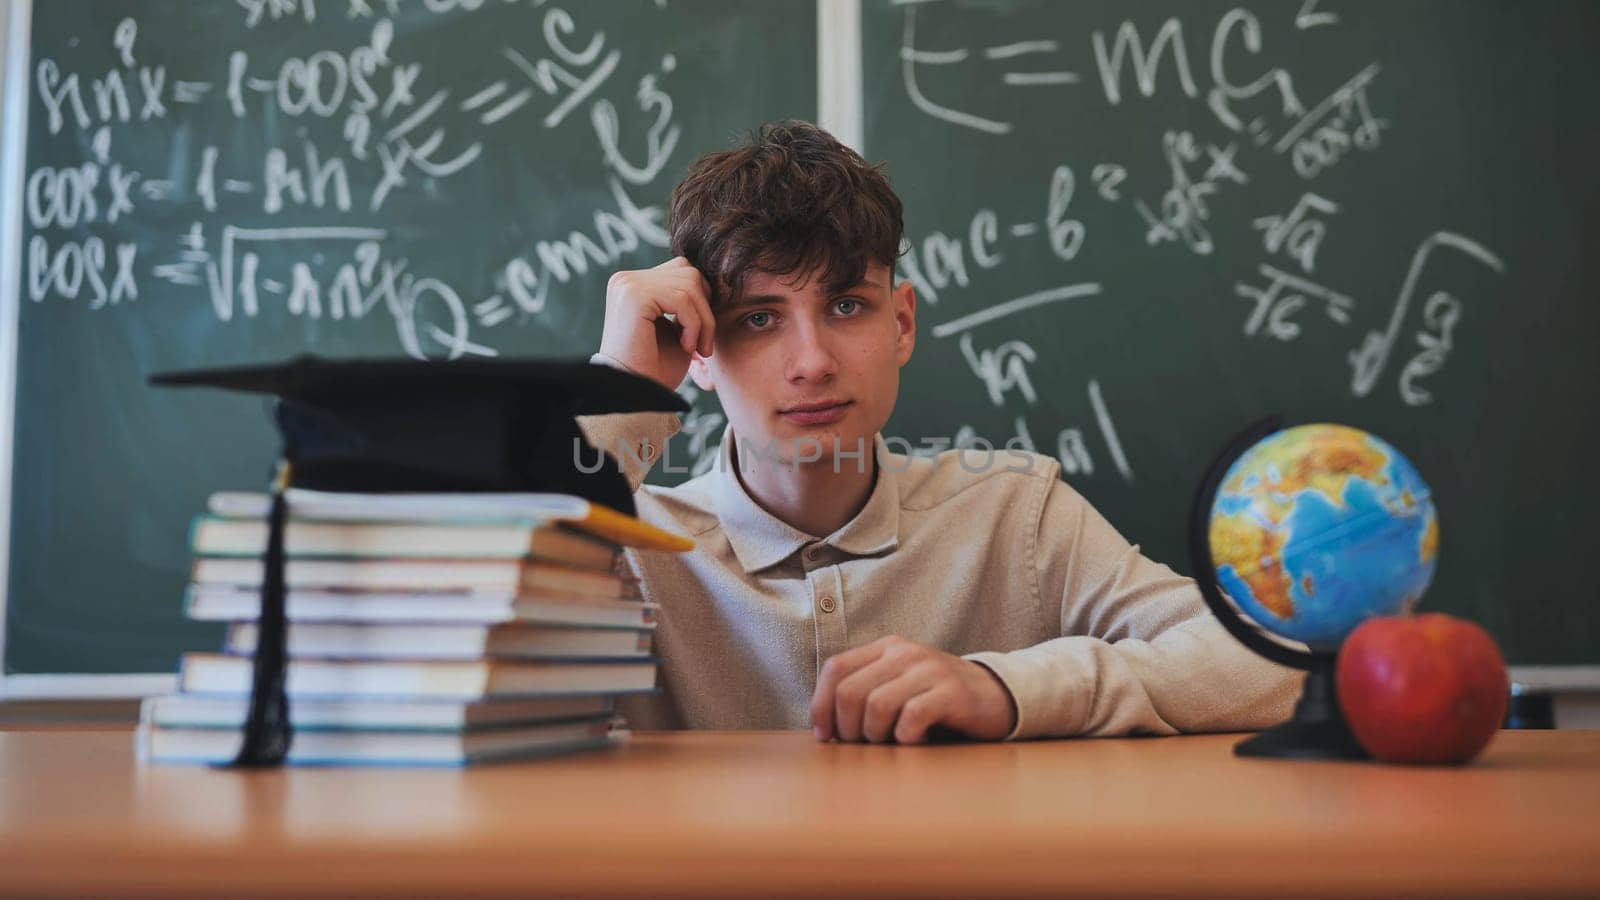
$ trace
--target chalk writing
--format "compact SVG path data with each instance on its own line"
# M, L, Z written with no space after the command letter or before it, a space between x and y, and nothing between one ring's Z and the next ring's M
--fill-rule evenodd
M1383 331L1369 331L1349 357L1352 370L1351 390L1357 396L1365 396L1370 393L1381 376L1398 341L1422 276L1437 250L1452 250L1497 273L1505 272L1505 265L1498 256L1475 241L1455 233L1439 231L1424 239L1414 253L1404 281L1400 289L1387 326ZM1452 333L1461 317L1462 304L1450 294L1440 291L1431 295L1424 306L1424 330L1418 334L1418 343L1423 349L1407 365L1402 374L1400 389L1401 399L1410 406L1431 402L1432 395L1415 384L1418 380L1441 369L1453 346Z
M1320 303L1327 318L1340 325L1348 324L1354 301L1348 296L1311 281L1262 263L1258 273L1269 282L1263 287L1240 283L1234 285L1237 295L1252 302L1254 306L1244 325L1244 334L1252 337L1263 334L1281 341L1292 341L1300 335L1301 329L1293 317L1310 302Z
M83 133L84 160L34 166L24 180L25 291L32 300L83 300L90 310L123 306L139 297L141 277L178 291L199 292L219 323L239 323L270 315L354 325L384 313L401 351L420 357L494 354L473 334L546 314L551 289L616 269L631 255L657 253L667 246L664 209L632 195L663 196L660 181L684 138L668 81L677 67L677 53L656 52L647 71L631 75L631 98L605 95L624 70L624 53L607 35L560 6L533 3L535 28L506 31L503 45L486 48L477 85L464 85L436 59L398 42L400 18L480 16L496 5L477 0L272 0L238 0L239 26L248 31L272 28L297 35L287 55L257 41L239 49L220 48L215 71L168 72L190 60L157 59L137 20L126 16L102 34L115 64L76 68L54 53L37 58L33 93L46 133ZM437 193L439 182L470 170L484 155L483 131L511 127L518 112L537 107L539 129L587 121L606 196L588 215L592 225L533 239L525 252L503 256L486 292L473 297L423 268L405 248L427 233L425 223L395 228L359 220ZM178 112L170 165L158 174L142 173L116 158L117 129L169 120ZM194 141L187 117L214 108L247 125L276 122L258 148L221 138ZM144 244L83 232L176 212L189 227L175 239ZM365 22L354 35L340 20Z
M1161 61L1171 51L1174 71L1184 94L1192 98L1197 95L1198 89L1189 65L1181 24L1175 17L1165 21L1148 48L1142 42L1136 26L1131 21L1123 21L1119 26L1109 48L1103 32L1095 30L1091 38L1096 64L1107 101L1114 107L1122 102L1122 79L1125 62L1131 61L1136 85L1140 95L1148 99L1156 93Z
M1381 69L1374 62L1338 88L1291 127L1273 147L1278 153L1289 151L1295 171L1306 179L1312 178L1338 163L1351 149L1374 150L1380 145L1382 131L1388 127L1388 121L1373 117L1365 90Z
M1037 394L1028 375L1026 365L1035 361L1037 356L1032 347L1020 340L1007 341L993 350L976 351L970 334L962 334L960 348L972 371L983 381L991 401L996 406L1003 406L1005 393L1015 388L1029 405L1037 401Z
M1268 253L1277 253L1282 249L1307 273L1314 272L1316 254L1325 236L1327 226L1313 214L1331 215L1338 212L1338 204L1314 193L1304 193L1290 212L1284 215L1272 215L1256 218L1252 226L1263 231L1263 243Z
M1080 425L1068 425L1057 430L1053 451L1064 477L1075 479L1095 477L1097 469L1089 438L1098 437L1113 468L1125 483L1134 483L1135 477L1098 380L1093 378L1086 384L1086 392L1094 422L1093 427L1088 429ZM971 471L991 471L996 470L1029 471L1034 461L1018 454L1039 452L1025 416L1016 416L1012 422L1013 434L998 446L981 435L970 425L961 425L952 439L922 438L916 446L916 455L931 455L945 450L974 451L971 461L963 459L962 464ZM912 447L910 440L886 437L886 444Z
M619 266L655 264L668 246L664 200L682 165L698 97L677 81L690 51L661 40L636 55L591 6L540 0L235 0L225 18L253 38L190 58L159 52L162 25L117 14L82 37L99 54L74 64L76 43L37 56L30 95L51 150L23 176L24 292L33 303L145 315L153 283L163 298L186 298L228 329L273 316L324 329L378 327L400 352L424 358L496 354L491 342L511 329L563 322L583 306L579 295ZM973 402L1013 418L1005 446L1035 449L1029 421L1068 477L1134 476L1098 380L1087 382L1081 419L1042 425L1052 387L1038 371L1064 344L1048 329L1083 299L1136 309L1138 330L1187 298L1126 297L1117 268L1170 244L1207 261L1247 347L1292 343L1311 333L1344 336L1362 310L1343 262L1371 210L1327 173L1388 140L1376 61L1360 60L1313 90L1294 53L1342 22L1319 2L1138 16L1019 33L998 16L993 28L948 28L944 17L986 15L958 4L894 0L890 83L915 113L983 145L1011 184L1031 184L1017 204L1012 190L984 195L985 167L952 174L981 187L955 216L907 234L894 272L914 286L929 333L973 376ZM1503 273L1500 257L1473 241L1442 229L1419 245L1386 325L1364 333L1348 356L1351 393L1365 398L1388 374L1403 406L1440 402L1445 371L1473 319L1472 293L1422 289L1448 255ZM516 170L541 162L554 131L589 169L558 216L542 214L536 196L527 215L487 225L463 209L443 227L484 228L482 240L453 240L482 275L470 279L421 252L440 237L436 215L453 182L500 184L521 201ZM522 27L498 30L464 70L409 39L428 25L475 22L513 9ZM681 435L696 474L710 467L725 418L688 385L695 406ZM1121 149L1087 139L1099 123L1060 112L1067 97L1111 115L1146 115L1145 135ZM158 166L128 149L155 136L171 143ZM1023 152L1047 128L1061 131L1043 162ZM222 117L250 140L193 126ZM1228 242L1261 254L1229 269ZM955 446L983 441L977 430L962 426Z
M1190 131L1169 131L1163 137L1163 154L1168 165L1171 185L1161 196L1158 214L1141 200L1135 200L1135 208L1147 226L1145 241L1150 245L1179 241L1197 254L1211 254L1216 247L1206 223L1210 216L1208 198L1217 193L1225 181L1244 186L1249 180L1233 160L1238 147L1230 143L1226 147L1198 142ZM1197 177L1189 171L1189 166L1204 162L1204 172Z

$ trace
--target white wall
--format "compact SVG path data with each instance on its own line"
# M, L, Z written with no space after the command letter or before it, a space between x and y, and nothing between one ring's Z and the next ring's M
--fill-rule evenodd
M17 336L21 280L21 195L26 103L27 27L31 0L0 0L0 613L4 611L4 598L8 577L10 514ZM5 617L0 615L0 691L3 691Z
M864 138L860 0L818 0L818 107L817 124L828 131L844 144L860 152Z

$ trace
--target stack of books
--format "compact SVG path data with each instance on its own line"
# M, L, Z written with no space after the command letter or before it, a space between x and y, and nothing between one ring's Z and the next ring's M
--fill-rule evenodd
M642 601L636 585L616 566L622 544L684 550L687 541L571 495L368 495L290 490L285 540L289 718L293 728L290 764L460 765L480 760L550 754L607 746L626 737L625 725L613 715L616 696L655 689L656 665L650 650L658 608ZM265 494L216 493L190 531L195 560L185 608L192 619L229 623L221 652L183 655L177 694L146 700L140 720L140 752L152 762L226 763L238 752L249 703L268 527Z

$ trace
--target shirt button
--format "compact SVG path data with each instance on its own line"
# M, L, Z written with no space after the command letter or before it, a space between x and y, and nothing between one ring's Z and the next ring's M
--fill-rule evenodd
M836 608L836 604L834 600L831 596L823 596L819 602L820 609L825 613L832 613Z
M819 547L814 547L807 549L804 553L804 557L809 561L816 561L819 557L821 552Z

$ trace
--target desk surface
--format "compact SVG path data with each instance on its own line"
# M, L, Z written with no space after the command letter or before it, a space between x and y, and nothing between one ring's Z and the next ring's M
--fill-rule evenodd
M600 754L454 771L301 769L251 773L137 765L129 732L0 732L0 895L238 896L261 893L508 895L770 896L791 893L821 897L959 894L1259 896L1600 895L1600 732L1503 732L1471 767L1422 769L1353 763L1306 763L1235 758L1231 735L907 747L817 743L806 733L656 733Z

